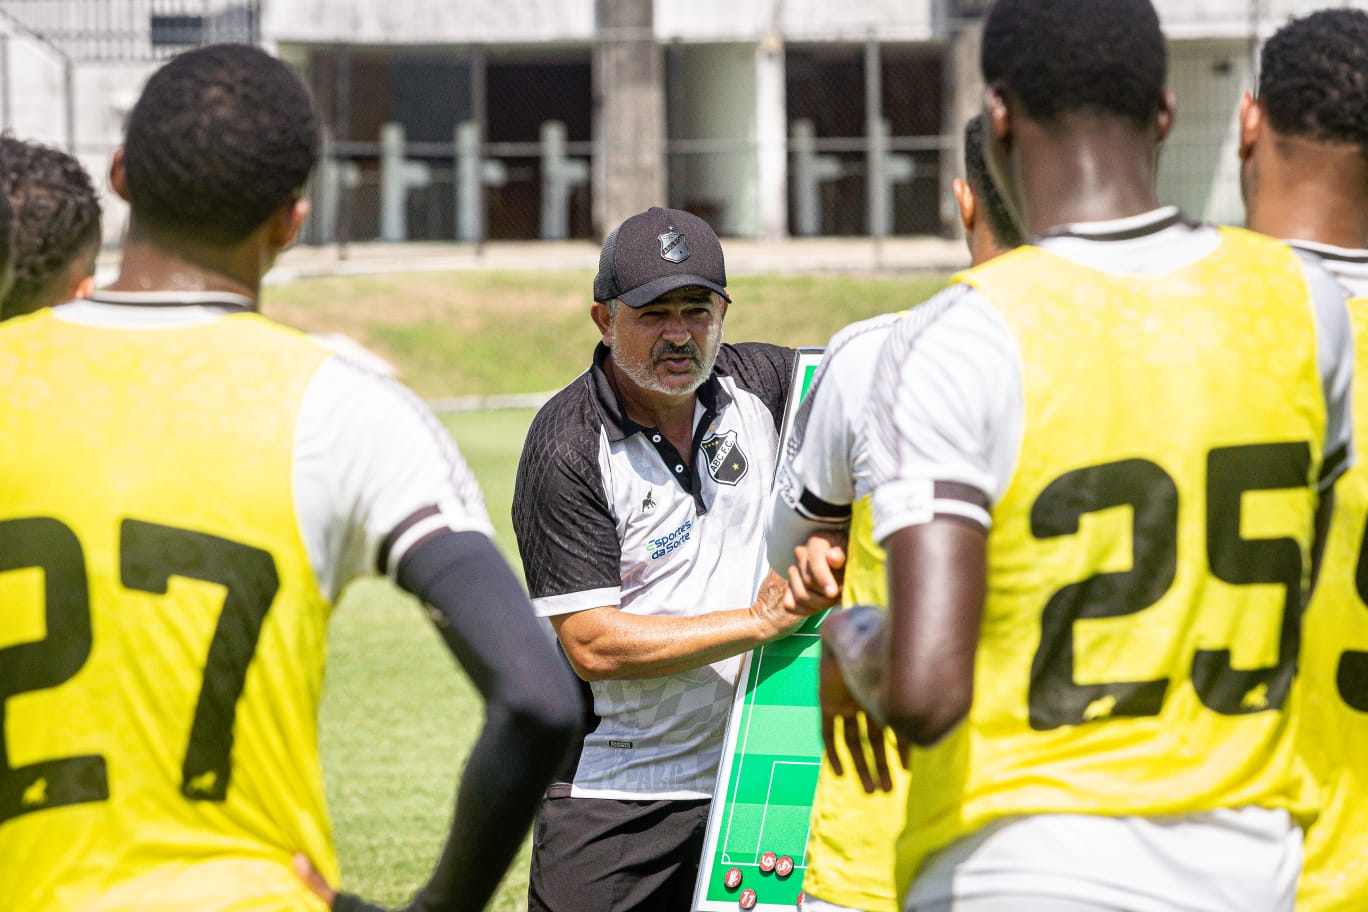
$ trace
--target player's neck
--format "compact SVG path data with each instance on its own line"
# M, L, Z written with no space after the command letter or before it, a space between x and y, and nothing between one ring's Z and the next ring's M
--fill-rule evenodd
M109 286L110 290L128 292L155 291L223 292L249 298L255 303L259 297L261 275L265 272L256 256L247 244L227 248L213 245L173 242L148 232L131 229L124 248L118 280Z
M1355 147L1353 156L1327 155L1318 159L1314 167L1290 166L1261 168L1249 197L1247 222L1249 229L1280 238L1301 240L1351 249L1368 248L1368 191L1353 192L1350 188L1364 188L1368 183L1368 175Z
M1159 206L1154 187L1157 145L1150 133L1118 117L1068 115L1064 126L1047 126L1027 121L1017 128L1026 227L1030 235L1038 235L1062 225L1126 218L1151 211Z

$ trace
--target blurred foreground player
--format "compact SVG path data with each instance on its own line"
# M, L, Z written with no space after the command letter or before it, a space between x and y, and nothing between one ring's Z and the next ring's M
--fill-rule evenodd
M16 216L15 282L9 292L0 297L0 319L5 319L87 296L94 290L95 265L101 238L99 201L89 176L75 158L54 148L0 134L0 190L11 202Z
M787 571L797 603L812 608L824 608L838 591L843 604L887 605L884 553L873 539L869 483L867 405L875 384L874 369L890 328L910 312L906 311L857 322L837 333L828 344L816 380L800 410L794 435L781 464L767 539L771 566ZM893 912L898 906L893 874L894 844L905 819L907 776L898 758L893 733L873 724L852 700L832 706L830 689L821 692L825 757L814 796L803 885L808 912ZM1020 244L1020 235L988 174L983 156L984 118L979 113L965 127L965 178L955 178L954 189L973 265L977 265ZM871 728L876 746L869 745L863 735Z
M487 721L462 779L452 831L436 871L409 909L481 909L519 846L541 790L562 756L580 711L572 686L493 543L479 489L439 424L411 394L255 313L261 278L306 217L300 193L316 157L317 126L307 92L286 66L250 46L213 46L177 56L150 79L128 120L126 140L111 166L111 187L131 203L131 224L120 278L108 291L0 325L5 368L0 427L10 445L0 457L0 693L5 735L0 761L0 907L28 912L196 912L374 908L333 890L338 875L318 759L316 725L331 599L356 575L379 571L428 603L443 637L486 699Z
M870 441L875 537L887 550L890 625L874 609L838 612L823 629L851 681L868 685L867 666L887 670L863 702L914 744L907 826L899 845L898 875L908 910L1292 910L1301 859L1302 827L1315 817L1314 792L1295 754L1295 679L1301 613L1334 482L1348 461L1352 350L1342 291L1327 273L1278 242L1241 230L1192 225L1154 199L1156 149L1172 123L1164 38L1149 0L1111 0L1100 15L1095 0L997 0L985 23L982 50L990 166L1032 243L970 271L895 327L879 358Z
M1257 99L1246 95L1241 104L1242 181L1251 229L1288 240L1297 249L1315 257L1350 291L1349 309L1358 355L1354 394L1355 447L1360 459L1368 443L1368 195L1368 12L1346 8L1318 12L1285 25L1263 47ZM1359 463L1336 486L1336 506L1320 580L1305 619L1301 667L1301 746L1322 789L1323 813L1307 833L1304 866L1298 897L1298 910L1357 912L1368 907L1368 766L1368 559L1364 555L1364 532L1368 514L1368 470Z

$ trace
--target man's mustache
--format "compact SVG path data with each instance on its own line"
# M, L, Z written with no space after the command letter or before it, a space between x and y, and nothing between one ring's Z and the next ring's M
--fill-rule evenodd
M697 347L692 344L677 345L672 343L664 343L654 354L654 360L659 361L669 357L687 356L696 362L700 360Z

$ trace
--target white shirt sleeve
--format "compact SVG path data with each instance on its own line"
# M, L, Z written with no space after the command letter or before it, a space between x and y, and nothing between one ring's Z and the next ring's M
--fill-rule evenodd
M879 357L867 424L876 541L882 542L899 529L928 522L937 516L957 516L989 529L990 509L1010 482L1018 459L1025 420L1020 351L1005 321L982 295L968 286L953 286L914 310L891 331Z
M357 576L377 572L393 576L406 553L429 536L443 530L476 531L492 537L493 531L478 484L454 442L431 410L403 385L342 357L332 357L321 365L303 396L295 438L294 498L300 525L313 568L328 598L335 598L348 581Z
M1319 262L1315 255L1297 251L1303 263L1312 303L1317 337L1317 361L1326 401L1327 421L1320 484L1321 491L1327 490L1354 463L1351 395L1352 391L1355 351L1352 326L1347 309L1347 290Z
M873 380L878 355L890 327L900 319L899 314L886 314L842 328L828 343L812 386L795 419L793 431L781 459L772 502L767 541L770 564L782 573L792 561L793 549L818 530L842 529L848 525L853 501L858 498L864 474L864 435L860 429Z

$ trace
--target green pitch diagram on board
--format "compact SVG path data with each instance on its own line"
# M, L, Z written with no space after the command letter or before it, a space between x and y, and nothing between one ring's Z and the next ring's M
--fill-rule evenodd
M825 612L808 619L794 634L757 648L745 657L727 731L694 903L699 912L729 912L740 908L742 891L755 890L757 911L794 910L802 888L811 805L822 756L817 688L821 621ZM781 454L788 443L798 405L810 390L822 349L800 349L792 387L800 394L792 398L783 422L779 445ZM773 868L775 859L792 859L792 872L784 877L785 863ZM727 875L733 868L740 872L740 882L729 885ZM773 855L764 866L761 858L769 853Z

